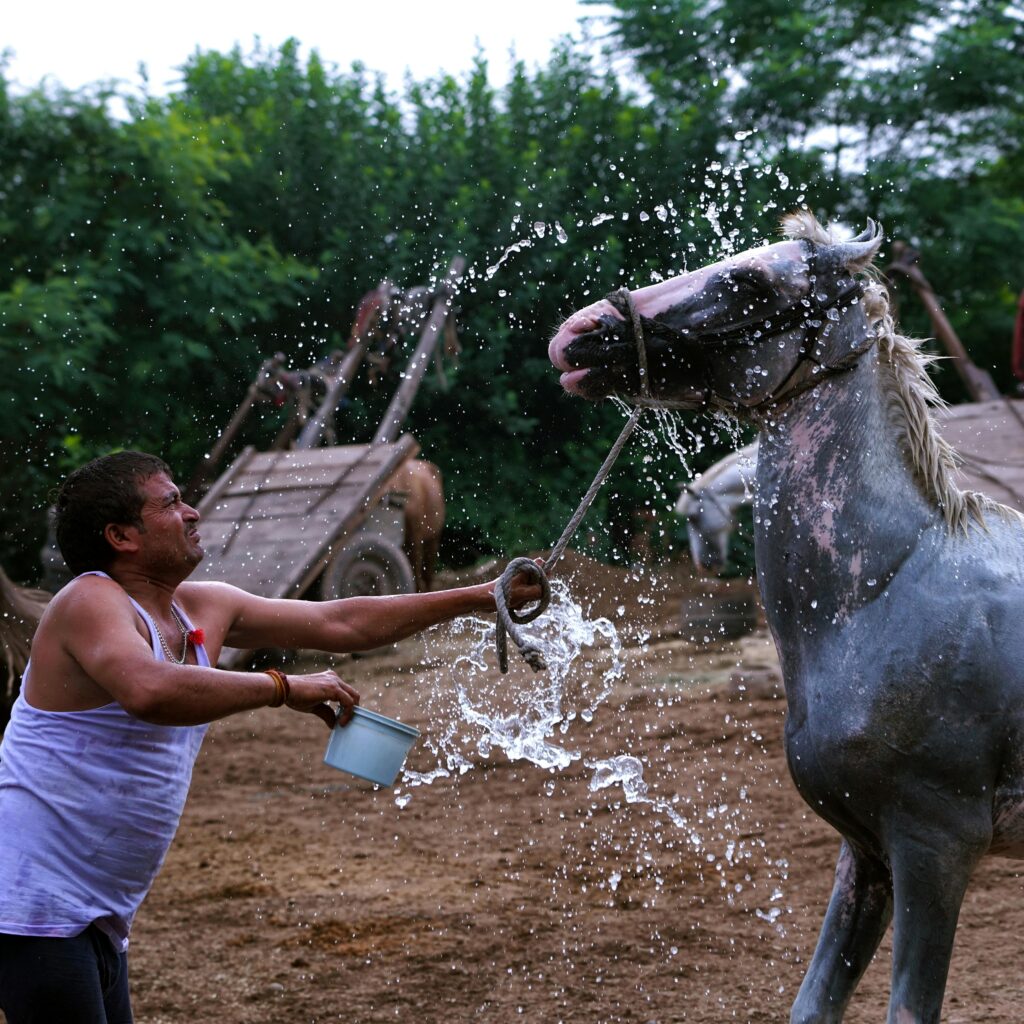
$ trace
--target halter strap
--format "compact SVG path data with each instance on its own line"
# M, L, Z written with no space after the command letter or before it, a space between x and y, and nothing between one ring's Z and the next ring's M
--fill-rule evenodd
M754 332L760 333L753 343L762 344L797 327L803 327L806 333L800 347L797 360L790 372L775 390L754 408L790 398L816 385L821 377L850 370L877 339L872 333L864 345L854 349L834 363L824 362L815 356L814 351L827 325L823 322L812 325L811 321L818 318L826 321L828 309L837 309L841 316L860 300L864 292L863 282L852 276L832 296L818 292L816 286L820 271L820 257L818 245L810 240L801 240L806 249L811 291L806 303L762 321L712 332L699 333L677 330L655 319L643 317L638 313L631 292L623 286L605 296L621 315L628 315L637 349L640 392L633 404L641 407L654 406L693 409L693 403L656 400L651 396L645 327L686 347L696 347L701 357L705 382L701 407L715 404L713 392L707 381L708 371L705 353L709 348L724 347L738 338L747 338Z
M643 327L642 318L637 309L632 294L628 288L621 287L607 297L617 308L621 305L629 315L637 350L637 355L641 398L648 401L652 401L647 355L647 349Z

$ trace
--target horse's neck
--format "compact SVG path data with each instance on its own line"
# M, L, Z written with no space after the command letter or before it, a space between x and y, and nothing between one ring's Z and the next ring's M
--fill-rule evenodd
M715 496L727 512L731 514L748 499L749 490L745 483L743 474L738 466L733 466L716 480L707 491Z
M749 446L731 455L727 465L720 465L719 470L706 485L699 489L704 492L712 494L724 504L730 511L735 509L749 499L754 474L750 464L756 453L751 457L750 449L754 446Z
M766 613L778 639L781 633L796 631L805 636L841 626L856 609L877 596L920 541L922 532L940 522L939 512L921 495L898 429L890 420L877 349L872 349L849 371L826 378L817 389L803 393L761 426L755 505L756 557Z

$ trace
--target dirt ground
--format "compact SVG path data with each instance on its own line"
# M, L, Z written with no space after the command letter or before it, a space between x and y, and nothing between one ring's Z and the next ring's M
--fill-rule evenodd
M606 642L583 653L563 695L567 730L552 737L572 761L554 770L479 747L479 730L460 718L452 675L466 646L465 631L439 630L372 656L335 660L340 672L361 690L364 705L415 725L423 731L406 767L426 775L458 748L463 768L424 784L380 790L322 764L327 731L313 718L269 709L213 725L196 768L192 794L167 863L136 923L132 941L133 995L140 1024L312 1022L668 1022L784 1021L813 946L831 884L837 837L805 808L786 775L782 746L784 702L775 695L776 657L763 625L741 639L726 639L704 624L682 629L679 614L684 602L692 622L704 593L683 566L634 574L572 557L572 593L592 613L612 617L623 643L624 671L591 716L582 712L613 655ZM990 860L980 870L964 907L945 1007L946 1022L1019 1022L1024 981L1019 966L1024 907L1020 870L1013 862ZM855 1024L885 1019L890 947L885 943L846 1017ZM541 682L518 663L502 682L492 668L471 683L521 709ZM621 757L639 758L645 787L609 781L609 765L637 767ZM750 599L752 592L744 583L719 584L713 601ZM330 660L304 656L303 666Z

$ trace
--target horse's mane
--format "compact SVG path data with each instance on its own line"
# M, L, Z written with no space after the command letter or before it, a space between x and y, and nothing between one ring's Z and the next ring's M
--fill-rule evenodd
M955 451L939 434L932 410L946 406L928 373L928 367L939 358L921 351L922 341L909 338L897 332L890 308L889 298L880 273L871 263L884 239L879 231L875 236L877 243L866 259L850 264L849 269L863 273L867 279L863 299L864 311L876 335L891 421L900 432L909 455L912 471L924 494L938 505L950 530L967 532L972 522L985 526L985 513L990 511L1008 520L1022 519L1017 511L997 502L980 492L959 490L951 477L959 462ZM835 228L822 226L811 212L803 210L787 215L782 222L784 236L793 239L803 239L823 245L840 245L849 240L838 234Z

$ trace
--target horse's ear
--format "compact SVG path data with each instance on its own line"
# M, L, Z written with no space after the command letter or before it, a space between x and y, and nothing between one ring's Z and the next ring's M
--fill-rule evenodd
M857 242L865 242L872 241L880 231L879 227L873 219L869 217L867 220L867 225L864 231L850 241Z
M869 265L881 247L884 237L881 226L872 219L868 217L866 229L854 238L844 242L837 243L833 248L834 255L839 262L848 269L854 272L859 272Z

